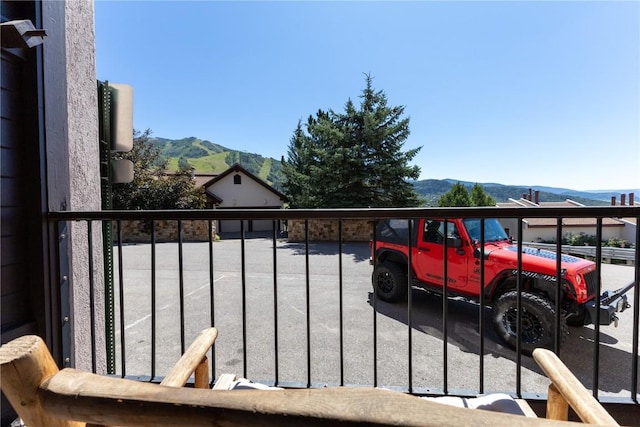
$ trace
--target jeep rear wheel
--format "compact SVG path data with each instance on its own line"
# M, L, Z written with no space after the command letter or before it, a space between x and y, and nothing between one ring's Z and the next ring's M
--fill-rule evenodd
M376 295L381 299L388 302L397 302L405 298L407 293L407 277L406 268L398 264L390 262L382 262L375 267L372 276L372 282Z
M522 292L521 304L522 308L521 321L522 328L521 339L521 349L523 353L530 355L535 348L541 347L551 349L554 343L555 333L555 311L550 301L540 296L526 292ZM492 315L494 328L498 334L510 347L515 349L518 335L517 324L517 291L510 291L502 295L494 305ZM561 343L567 333L567 326L565 321L561 318L560 337Z

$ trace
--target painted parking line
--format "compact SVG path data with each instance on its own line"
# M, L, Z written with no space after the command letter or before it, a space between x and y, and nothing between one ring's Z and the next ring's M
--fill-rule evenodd
M126 324L124 329L127 330L134 327L147 320L151 317L151 314L148 314L127 325ZM208 282L185 295L187 296L191 296L204 289L209 287L210 285ZM163 311L175 305L176 304L167 304L158 308L159 311ZM214 283L218 282L226 277L225 275L221 275L218 279L214 279Z

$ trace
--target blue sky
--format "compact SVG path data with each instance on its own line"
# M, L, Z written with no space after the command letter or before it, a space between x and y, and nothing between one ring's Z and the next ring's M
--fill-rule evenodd
M640 2L634 1L507 1L317 2L123 1L97 0L95 4L97 73L100 80L131 84L134 89L134 128L141 130L150 128L155 136L175 139L193 136L235 149L277 158L286 155L289 141L299 119L305 120L319 109L341 111L349 97L356 102L364 85L364 72L372 75L374 87L385 91L390 105L403 105L412 130L404 149L423 146L414 163L421 167L421 179L453 179L529 186L542 185L584 190L640 188Z

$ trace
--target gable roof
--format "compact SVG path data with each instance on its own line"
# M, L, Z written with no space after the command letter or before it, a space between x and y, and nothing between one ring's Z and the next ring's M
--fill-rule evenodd
M216 199L217 203L221 203L223 201L214 194L206 189L215 184L227 176L233 173L241 173L248 177L274 194L281 200L285 202L288 202L288 197L271 186L267 183L244 168L239 163L235 163L225 171L217 175L203 184L202 184L207 194Z

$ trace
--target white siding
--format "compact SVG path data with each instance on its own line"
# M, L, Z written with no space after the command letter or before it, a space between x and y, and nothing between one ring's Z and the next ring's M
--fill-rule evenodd
M282 202L277 195L257 182L253 179L241 173L236 173L231 173L215 183L209 190L221 199L222 203L218 206L221 208L241 208L254 207L259 208L278 207L282 207ZM234 176L238 174L241 176L241 184L234 184Z

